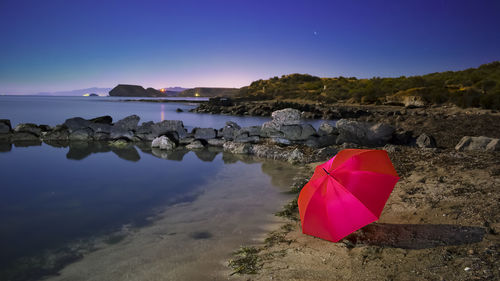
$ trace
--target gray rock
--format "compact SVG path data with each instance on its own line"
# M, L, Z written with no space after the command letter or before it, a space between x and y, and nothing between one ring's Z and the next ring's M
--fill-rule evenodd
M122 148L127 148L131 146L129 142L127 140L123 139L116 139L118 140L109 141L108 144L110 147L124 149Z
M58 125L51 131L46 133L43 137L44 140L61 141L67 141L69 138L69 132L67 127L63 125Z
M249 136L245 134L246 135L241 135L237 136L234 140L234 142L243 143L258 143L260 141L260 137L258 136Z
M338 131L337 128L326 122L323 122L320 126L318 130L318 134L319 136L334 135L338 135Z
M123 139L132 140L134 136L134 135L133 131L130 131L125 129L121 127L112 126L110 133L110 138L113 139Z
M222 139L209 139L208 138L207 143L212 146L222 147L226 141Z
M164 150L171 150L175 148L176 146L175 142L169 139L169 138L165 136L161 136L156 138L152 141L151 147L154 148L158 148Z
M431 136L424 133L423 132L416 140L416 145L420 148L433 148L437 147L435 139Z
M301 113L299 110L290 108L286 108L286 109L279 110L272 112L271 116L274 122L281 125L289 125L300 124L301 117Z
M195 139L202 139L206 140L216 138L216 130L212 128L194 128L193 130L193 134Z
M261 132L260 136L266 138L284 138L284 133L280 131L280 125L271 121L264 123L261 128Z
M276 144L286 145L290 145L292 142L290 140L283 138L278 137L275 137L271 138L271 141Z
M19 124L15 127L14 132L19 133L19 132L23 132L30 133L37 136L40 136L42 132L41 128L40 128L35 124L29 123L25 123L23 124Z
M232 121L227 121L226 123L226 127L230 127L238 130L242 128L236 123Z
M144 122L139 126L137 127L136 132L138 134L151 134L153 131L153 127L155 123L152 121L148 121L150 122Z
M305 145L314 148L320 148L336 144L337 135L324 135L322 136L311 136L306 140Z
M224 142L223 149L224 151L236 154L251 154L252 152L252 145L251 145L247 143L237 143L229 141L225 143Z
M68 129L70 133L80 129L86 128L93 122L91 122L80 117L75 117L73 118L67 119L64 123L64 124Z
M195 139L192 137L185 137L187 138L179 139L179 144L182 145L186 145L194 141Z
M283 133L283 137L286 139L293 141L298 141L307 140L308 138L316 133L315 129L309 124L304 124L300 125L281 125L279 129L279 131Z
M12 129L10 120L6 119L0 119L0 134L5 134L9 133Z
M99 141L105 141L110 140L112 139L109 133L101 132L96 132L98 133L94 133L93 138L94 140Z
M178 136L179 139L183 139L187 136L187 132L185 128L184 127L183 122L179 120L165 120L160 122L153 125L152 128L152 134L155 136L159 136L164 135L170 132L176 132Z
M490 151L499 151L500 149L499 139L496 139L483 136L476 137L468 136L464 136L460 141L455 147L456 150L463 151L471 151L475 150Z
M368 146L382 146L386 144L392 137L394 131L394 127L386 124L378 123L372 123L360 122L351 120L341 119L335 124L339 132L339 136L336 143L353 143Z
M108 115L104 116L102 116L91 119L88 120L93 123L106 124L111 125L113 121L112 117Z
M86 141L91 140L93 136L93 132L91 129L87 128L83 128L74 131L69 134L69 140L74 141Z
M102 123L92 123L87 126L94 131L96 133L105 133L110 134L112 129L112 126L108 124Z
M200 149L204 148L204 146L202 142L200 140L196 139L185 147L188 149Z
M254 136L260 136L261 134L261 126L252 126L248 127L244 127L240 129L239 130L237 134L240 135Z
M139 116L135 115L130 115L116 122L113 126L115 128L125 131L134 131L137 129L140 118Z

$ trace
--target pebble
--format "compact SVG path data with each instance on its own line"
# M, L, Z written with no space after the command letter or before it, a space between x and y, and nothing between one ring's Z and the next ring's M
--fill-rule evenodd
M465 266L464 271L469 271L472 269L470 267L466 267Z

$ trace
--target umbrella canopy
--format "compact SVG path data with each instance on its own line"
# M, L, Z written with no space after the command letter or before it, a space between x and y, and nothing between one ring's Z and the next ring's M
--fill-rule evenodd
M331 241L336 242L351 233L377 220L381 213L390 194L399 178L385 150L347 149L341 151L329 161L317 166L311 179L301 190L298 200L298 204L303 233Z

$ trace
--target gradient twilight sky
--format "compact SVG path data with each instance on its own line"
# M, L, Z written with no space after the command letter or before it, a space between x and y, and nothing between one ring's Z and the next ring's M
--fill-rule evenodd
M500 59L500 0L447 0L369 1L265 0L215 0L209 1L171 0L97 0L0 0L0 93L20 93L67 90L91 87L114 87L117 83L136 84L155 88L175 86L191 87L202 86L241 87L255 80L292 73L307 73L323 77L354 76L361 78L410 75L449 70L459 70Z

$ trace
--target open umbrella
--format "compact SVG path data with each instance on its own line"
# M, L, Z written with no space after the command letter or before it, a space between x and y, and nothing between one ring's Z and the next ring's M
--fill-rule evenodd
M390 194L399 178L385 150L346 149L341 151L334 157L328 161L316 167L313 176L301 191L298 200L298 204L303 233L331 241L336 242L351 233L377 220L381 213Z

